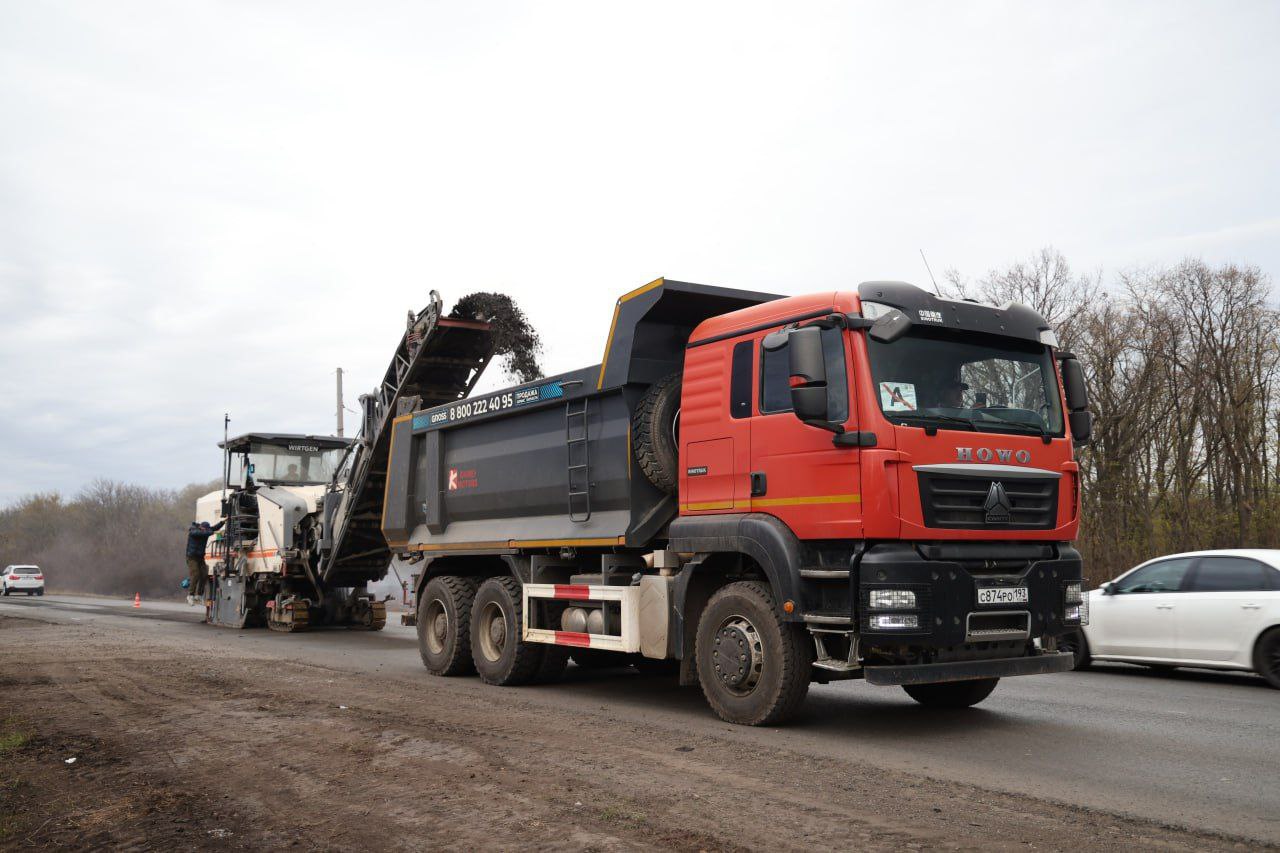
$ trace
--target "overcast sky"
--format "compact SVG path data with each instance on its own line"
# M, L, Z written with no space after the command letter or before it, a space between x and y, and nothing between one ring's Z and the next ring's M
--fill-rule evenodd
M1055 244L1078 269L1113 271L1195 257L1257 264L1274 277L1280 272L1280 3L606 3L0 2L0 505L32 491L74 492L96 476L170 488L217 477L223 411L231 412L233 430L332 431L334 367L347 369L348 400L377 381L401 333L406 309L422 307L433 287L451 301L478 288L513 293L543 335L549 372L598 363L615 297L658 276L795 294L885 277L927 283L919 248L935 267L976 275Z

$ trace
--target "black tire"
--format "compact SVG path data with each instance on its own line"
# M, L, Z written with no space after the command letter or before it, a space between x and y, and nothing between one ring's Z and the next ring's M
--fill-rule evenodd
M45 593L46 592L42 589L38 591L37 591L36 595L39 597L43 597Z
M6 586L4 587L3 588L3 596L7 598L10 594L10 589Z
M35 595L35 591L33 590L28 590L27 593L28 597L31 597Z
M1273 628L1259 638L1256 644L1253 658L1255 670L1264 678L1271 687L1280 689L1280 628Z
M418 601L417 635L420 655L424 665L431 674L441 676L456 676L469 674L474 671L471 650L471 613L479 582L473 578L443 575L432 578L423 588Z
M675 493L678 480L677 453L677 435L681 390L681 374L674 373L652 385L645 393L635 411L632 420L632 438L635 457L646 478L657 488L669 494Z
M698 623L695 647L695 663L704 694L712 709L725 721L744 725L771 725L783 722L796 712L806 696L811 678L813 648L801 627L784 621L767 586L758 582L745 581L728 584L711 597ZM738 670L727 671L734 664Z
M513 577L492 577L482 583L477 591L472 609L470 634L472 655L476 670L482 680L489 684L511 686L530 683L539 673L543 662L545 644L525 643L521 638L522 616L522 600L520 584Z
M568 663L570 651L568 647L545 644L541 644L543 653L542 662L533 679L533 683L543 684L559 681L563 675Z
M991 694L999 682L999 678L989 678L963 681L916 685L904 685L903 689L916 701L926 706L944 708L964 708L973 706L981 702Z
M1073 670L1083 670L1089 668L1092 662L1086 637L1082 631L1076 631L1058 638L1058 650L1072 652L1074 660Z

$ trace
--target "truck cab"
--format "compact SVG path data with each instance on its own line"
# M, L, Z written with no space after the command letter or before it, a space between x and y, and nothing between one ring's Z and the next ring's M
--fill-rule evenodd
M945 300L908 284L872 282L852 291L780 299L708 320L693 331L686 353L680 423L680 518L670 526L675 547L730 533L747 519L780 552L782 603L816 637L818 669L840 674L856 666L870 682L906 684L965 673L994 676L1067 667L1062 658L1027 655L1035 638L1047 646L1080 625L1082 565L1072 541L1079 525L1079 476L1069 423L1077 440L1088 440L1089 422L1082 393L1069 406L1057 366L1078 383L1079 365L1058 350L1049 324L1028 308Z

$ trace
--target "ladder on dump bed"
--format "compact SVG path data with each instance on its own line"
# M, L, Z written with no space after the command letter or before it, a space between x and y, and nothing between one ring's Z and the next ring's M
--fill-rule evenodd
M568 513L571 521L580 523L588 521L591 516L590 487L590 451L588 419L588 396L575 400L569 400L566 404L566 445L567 455Z
M328 587L360 586L384 576L392 556L380 529L388 465L391 425L397 415L467 397L493 354L493 339L488 322L443 317L440 295L432 290L430 303L421 313L409 315L406 331L378 389L360 398L363 410L359 437L351 446L325 496L325 535L322 541L319 573Z

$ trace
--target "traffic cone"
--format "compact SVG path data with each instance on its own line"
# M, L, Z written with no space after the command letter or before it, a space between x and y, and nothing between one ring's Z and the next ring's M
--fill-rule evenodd
M134 608L141 608L141 603L140 592L135 594L133 605Z

